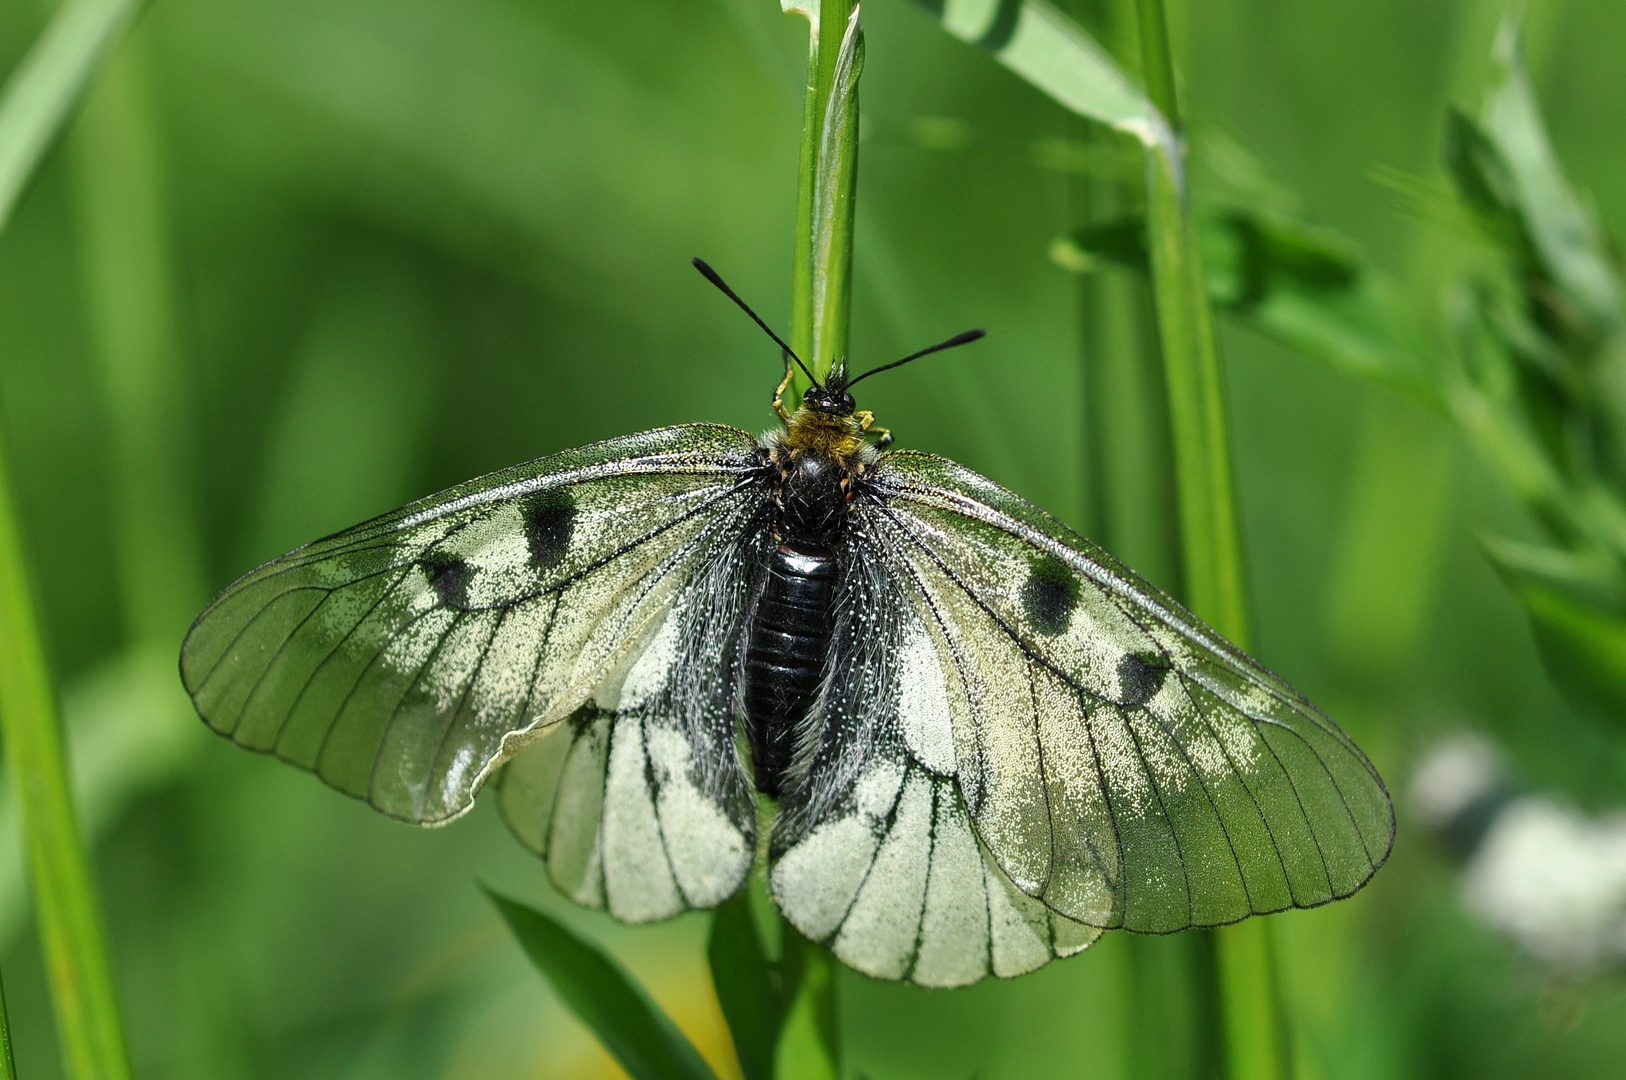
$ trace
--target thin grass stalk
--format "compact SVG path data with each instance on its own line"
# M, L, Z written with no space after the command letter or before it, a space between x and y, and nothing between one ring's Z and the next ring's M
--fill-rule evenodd
M1194 239L1177 144L1169 154L1148 153L1148 236L1173 442L1185 599L1194 611L1241 648L1248 648L1249 625L1222 375L1200 257ZM1257 919L1216 931L1214 955L1225 1075L1231 1080L1281 1080L1291 1075L1291 1059L1283 1021L1269 924ZM1148 92L1178 137L1181 122L1163 0L1139 0L1144 75Z
M4 739L6 765L21 819L36 914L66 1073L72 1080L125 1080L130 1074L96 895L75 815L60 729L35 615L3 455L0 448L0 733ZM40 38L8 80L0 107L0 230L7 223L21 193L105 57L140 5L136 0L70 0L59 9ZM0 1063L7 1078L15 1075L3 998L0 993Z
M783 934L784 953L781 970L787 987L796 987L789 1001L775 1051L774 1080L839 1080L842 1074L836 1001L834 963L825 948L805 939L786 924Z
M858 82L863 63L863 37L856 4L848 0L819 0L815 3L785 5L785 10L805 15L811 23L808 83L799 174L793 250L792 303L789 342L820 382L847 359L858 142ZM827 952L785 927L783 967L789 1000L775 1055L776 1080L836 1080L841 1074L834 968ZM793 410L811 383L798 368L785 395L785 405Z
M821 382L847 355L851 287L852 245L858 146L858 81L863 62L863 35L857 17L858 5L848 0L819 0L785 9L805 15L811 22L808 88L804 116L793 249L792 300L789 343ZM792 408L810 383L798 369L785 400Z
M9 1028L9 1019L4 994L3 983L0 983L0 1080L16 1080L17 1074Z
M130 1074L97 899L74 811L60 730L30 592L4 459L0 455L0 723L9 778L20 807L36 914L66 1072L72 1080L126 1080Z
M1174 484L1157 323L1149 287L1140 275L1105 268L1080 276L1081 335L1084 350L1087 534L1152 580L1176 593L1180 592L1179 548L1173 500ZM1129 935L1122 943L1128 1026L1127 1076L1133 1080L1206 1080L1217 1053L1218 1009L1211 944L1200 935L1158 936ZM1135 0L1072 0L1065 7L1097 39L1126 74L1139 72L1139 6ZM1116 180L1092 178L1079 180L1080 214L1074 224L1084 226L1116 221L1143 211L1144 188ZM1117 138L1095 122L1084 121L1078 136L1110 148Z

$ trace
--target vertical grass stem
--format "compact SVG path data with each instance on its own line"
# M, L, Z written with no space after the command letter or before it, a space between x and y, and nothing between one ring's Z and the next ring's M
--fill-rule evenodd
M127 1080L129 1069L96 896L74 812L61 735L30 593L4 460L0 456L0 723L9 778L21 810L35 908L67 1076L74 1080Z
M858 152L858 82L862 70L864 50L858 5L848 0L819 0L805 4L786 4L785 10L806 15L811 23L808 90L804 118L793 251L792 302L789 342L820 380L846 359L851 289L852 243ZM786 400L792 406L807 388L807 378L798 371Z
M9 1028L9 1021L4 994L3 985L0 985L0 1080L16 1080L17 1075Z
M1175 135L1160 152L1148 152L1148 235L1172 437L1186 602L1196 613L1242 648L1248 648L1249 628L1239 526L1232 473L1222 371L1183 182L1181 125L1163 0L1139 0L1143 63L1147 89ZM1226 1076L1231 1080L1282 1080L1291 1074L1291 1059L1282 1018L1269 924L1258 919L1218 931L1215 941L1216 977Z
M852 253L858 146L858 84L863 65L864 47L858 5L850 0L784 0L784 11L805 15L811 23L808 81L799 174L793 251L792 302L789 342L820 381L846 360L850 311ZM791 995L776 1051L775 1074L780 1080L832 1080L841 1074L833 966L823 949L787 932L785 943L786 990ZM794 408L810 384L799 370L785 396L786 407Z

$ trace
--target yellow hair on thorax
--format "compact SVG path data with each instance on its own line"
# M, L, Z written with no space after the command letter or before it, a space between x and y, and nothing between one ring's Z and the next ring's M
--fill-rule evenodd
M848 460L859 454L866 445L860 421L852 415L841 415L821 410L816 410L803 405L790 417L784 443L791 451Z

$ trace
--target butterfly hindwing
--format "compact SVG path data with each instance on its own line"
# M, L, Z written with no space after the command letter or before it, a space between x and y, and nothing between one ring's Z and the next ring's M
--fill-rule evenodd
M545 860L555 885L578 902L607 909L623 921L642 922L721 904L745 883L755 851L755 807L734 743L741 635L751 587L768 538L766 527L751 525L711 539L702 564L644 645L602 683L589 703L510 762L500 775L499 808L518 838Z
M426 825L466 811L483 779L536 732L572 714L651 637L663 616L707 564L719 537L738 538L768 495L753 478L755 441L744 431L692 424L635 435L548 457L470 482L276 559L234 583L203 612L188 635L181 662L183 681L209 725L242 745L283 757L392 816Z
M1086 947L1101 931L1061 916L1018 890L978 840L955 777L955 759L941 675L912 669L904 643L921 635L918 616L884 562L861 533L846 541L827 682L804 727L804 737L782 805L771 851L770 890L788 919L806 936L827 944L839 959L872 976L935 986L959 986L989 975L1015 976Z
M900 579L902 599L921 616L917 636L900 641L901 671L936 672L948 728L915 726L934 759L946 762L950 742L958 788L980 841L1022 893L1086 925L1158 932L1225 923L1253 914L1318 904L1354 893L1387 857L1393 834L1392 809L1380 778L1355 745L1313 705L1103 552L1023 500L956 464L927 454L892 453L873 471L863 529Z

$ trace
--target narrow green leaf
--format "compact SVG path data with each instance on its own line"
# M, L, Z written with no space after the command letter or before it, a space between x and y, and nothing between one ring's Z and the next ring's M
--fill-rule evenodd
M38 630L5 469L0 460L0 724L9 779L21 811L36 913L67 1075L73 1080L126 1080L129 1070L96 894L76 818L58 720Z
M1204 259L1206 289L1212 302L1249 326L1348 375L1387 386L1439 412L1445 408L1419 352L1409 310L1393 283L1372 266L1347 239L1332 231L1274 215L1223 207L1199 215L1196 224ZM1137 215L1088 226L1060 239L1051 251L1054 262L1076 272L1091 272L1106 263L1148 273L1145 219Z
M1533 244L1553 279L1600 325L1618 330L1623 319L1621 284L1612 265L1604 237L1571 188L1552 149L1525 69L1516 15L1504 18L1493 49L1499 81L1483 107L1481 123L1496 147L1512 183L1511 196L1516 199Z
M74 1080L124 1080L130 1073L96 894L76 817L59 723L33 608L21 542L4 465L0 459L0 728L4 737L7 770L22 822L35 908L67 1076ZM136 0L68 0L8 80L0 100L0 230L4 227L39 161L138 6Z
M744 891L714 912L707 951L713 983L745 1080L773 1080L775 1051L784 1016L784 1006L776 972L767 957L752 914L750 894Z
M1198 615L1241 647L1247 648L1248 623L1240 541L1232 478L1223 381L1200 259L1196 253L1189 216L1173 169L1160 154L1148 155L1148 243L1173 443L1186 602Z
M785 969L787 986L795 986L794 993L787 1009L775 1051L774 1080L838 1080L841 1074L835 1010L833 963L827 951L787 928Z
M1423 360L1409 310L1391 281L1375 269L1347 239L1329 230L1262 214L1233 210L1203 218L1202 230L1208 254L1210 295L1227 311L1261 331L1353 377L1386 385L1437 410L1444 408Z
M1577 709L1618 727L1626 723L1626 577L1616 560L1602 554L1586 555L1489 536L1480 540L1483 551L1526 611L1545 666L1558 688Z
M19 197L38 164L109 51L140 6L141 0L67 0L8 80L0 99L0 231L4 228Z
M607 953L576 935L544 913L485 889L535 966L552 985L563 1001L595 1034L635 1080L716 1080L715 1074L685 1036L633 978Z
M1229 1078L1236 1080L1270 1080L1292 1076L1292 1065L1283 1014L1273 937L1268 920L1254 918L1215 930L1218 974L1224 1003L1224 1040Z
M9 1019L4 994L3 986L0 986L0 1080L16 1080L17 1075L9 1029Z
M944 29L958 38L991 51L1001 63L1074 113L1132 134L1145 145L1173 149L1175 141L1167 122L1149 98L1136 87L1112 58L1080 25L1044 0L1007 0L997 3L975 0L916 0L920 5L937 14Z

